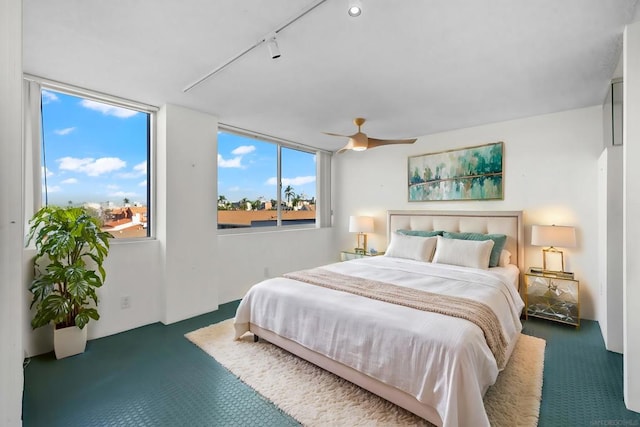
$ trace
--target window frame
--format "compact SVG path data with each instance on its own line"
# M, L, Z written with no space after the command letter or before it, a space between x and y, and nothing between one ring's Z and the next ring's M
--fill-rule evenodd
M118 244L137 241L156 240L156 230L155 226L156 210L156 184L155 186L157 119L158 107L122 98L39 77L25 74L23 79L27 82L32 81L38 84L40 93L44 90L49 90L68 95L107 104L112 106L124 108L148 114L147 127L148 138L146 143L147 155L147 184L146 188L147 206L147 236L139 237L127 237L112 239L111 244ZM32 165L34 181L39 189L43 181L41 157L42 144L46 143L43 139L42 105L40 104L38 120L40 132L37 139L25 142L32 145L31 150L37 152L37 156L40 160L37 165ZM25 212L28 219L43 206L42 191L34 190L32 196L33 201L32 205L34 212ZM30 196L25 194L25 199Z
M332 154L331 152L302 144L228 125L219 122L218 132L222 132L243 137L257 140L261 142L273 144L276 146L277 160L276 170L277 176L277 183L276 187L277 199L277 217L275 226L248 227L230 228L217 228L218 235L225 235L255 233L303 230L322 228L320 218L321 212L317 211L321 182L319 178L321 172L318 163L319 153L324 152ZM292 149L314 155L316 162L315 174L316 180L316 204L315 219L313 224L282 225L282 148ZM219 169L216 165L216 200L219 195L218 183L219 181ZM218 226L218 208L216 205L216 223ZM218 154L219 152L219 142L218 144Z

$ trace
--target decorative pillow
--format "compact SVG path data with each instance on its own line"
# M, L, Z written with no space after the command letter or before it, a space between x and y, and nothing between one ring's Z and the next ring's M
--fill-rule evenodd
M508 250L502 249L498 265L500 267L504 267L510 264L511 260L511 254Z
M386 251L384 256L386 256L411 259L428 262L431 260L436 243L436 237L429 237L409 236L396 233L391 234L391 241Z
M489 265L489 261L494 242L493 240L475 241L471 240L453 239L437 236L437 241L436 250L433 259L433 263L441 263L483 269L487 269Z
M444 232L445 231L439 230L432 231L418 230L410 230L400 229L396 232L403 235L415 236L426 237L434 237L439 235L442 236Z
M494 241L494 245L491 254L489 265L489 267L494 267L498 266L501 252L505 245L507 236L503 234L487 234L466 232L462 233L448 232L444 232L443 236L446 238L455 239L480 241L489 240L489 239Z

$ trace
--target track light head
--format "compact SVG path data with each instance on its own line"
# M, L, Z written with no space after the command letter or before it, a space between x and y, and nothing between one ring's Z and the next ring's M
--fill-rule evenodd
M280 57L281 56L278 44L277 43L275 36L274 37L268 40L267 43L268 48L272 59L276 59Z

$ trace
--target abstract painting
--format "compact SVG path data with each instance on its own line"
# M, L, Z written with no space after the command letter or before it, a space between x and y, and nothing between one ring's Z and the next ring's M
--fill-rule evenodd
M408 157L408 189L409 201L479 200L490 200L503 199L503 142L498 142L485 145Z

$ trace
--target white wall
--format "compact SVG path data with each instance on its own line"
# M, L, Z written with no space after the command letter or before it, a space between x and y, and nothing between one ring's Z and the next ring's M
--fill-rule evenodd
M375 216L375 233L369 237L369 246L383 251L386 246L386 209L490 210L524 210L525 240L530 242L530 225L538 224L574 225L577 233L577 248L564 249L566 269L574 272L581 285L581 317L594 320L598 301L597 246L597 196L598 174L597 162L602 146L602 106L588 108L504 122L421 137L414 145L377 148L363 152L349 152L334 157L334 185L335 191L334 216L337 238L335 250L351 248L355 245L355 236L347 232L349 215L362 214ZM407 181L408 156L478 145L498 141L504 141L504 201L408 202ZM525 266L540 266L542 261L540 247L525 247Z
M599 181L598 196L598 266L600 297L599 311L597 315L606 348L611 351L623 353L623 290L622 263L623 257L622 232L622 178L623 150L622 146L608 146L601 154L598 164Z
M220 299L221 303L236 300L242 298L250 286L264 279L277 276L290 271L315 267L339 260L339 252L333 249L334 234L332 228L321 228L319 229L303 229L282 231L218 235L219 252L215 277L219 285Z
M156 195L156 227L158 239L161 243L159 268L162 272L164 281L162 305L162 318L164 323L170 323L217 309L218 305L218 292L215 279L216 273L211 267L216 260L216 230L217 198L216 194L217 144L217 119L211 115L173 105L164 105L158 115Z
M626 27L624 34L624 63L623 67L624 87L623 114L624 118L623 137L624 162L623 175L624 184L623 219L623 249L624 337L624 397L627 408L640 412L640 341L637 334L640 329L640 262L640 220L640 171L637 166L637 159L640 159L640 21Z
M98 310L101 316L99 321L91 321L88 326L88 339L93 339L117 333L159 321L161 311L160 298L162 290L162 271L158 268L160 243L156 240L120 241L112 239L109 254L104 264L107 274L104 286L97 291L99 302ZM32 331L29 323L34 313L27 310L31 296L27 289L33 277L33 259L36 250L24 249L23 268L24 284L22 293L25 307L25 313L22 331L24 341L25 353L29 356L50 352L53 347L53 336L51 327L42 327ZM122 297L129 297L130 308L121 308Z
M23 357L21 332L22 306L21 278L22 236L22 175L21 171L22 157L21 137L22 133L22 25L21 0L1 0L0 5L0 95L0 165L0 338L1 342L0 363L0 426L21 426L23 379L22 361Z

